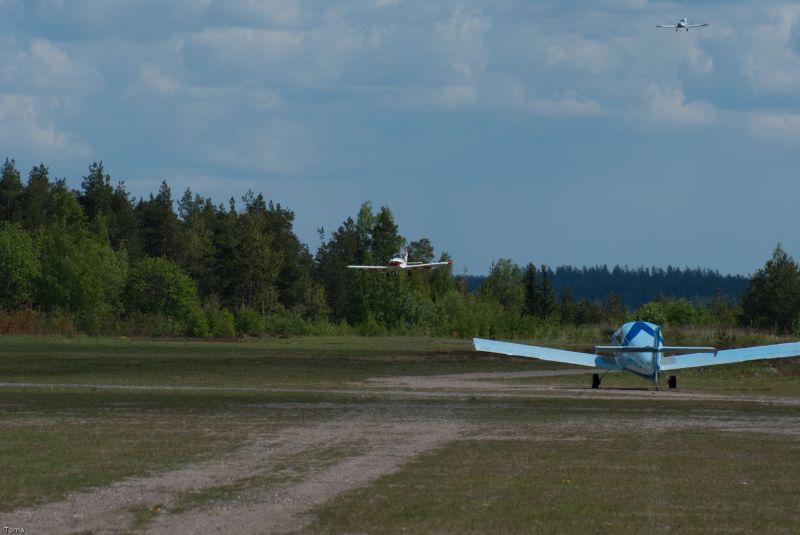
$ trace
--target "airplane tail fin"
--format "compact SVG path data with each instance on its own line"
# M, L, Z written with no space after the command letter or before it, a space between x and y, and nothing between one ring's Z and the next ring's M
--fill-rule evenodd
M408 255L409 257L408 246L404 247L404 258L407 263L408 261Z

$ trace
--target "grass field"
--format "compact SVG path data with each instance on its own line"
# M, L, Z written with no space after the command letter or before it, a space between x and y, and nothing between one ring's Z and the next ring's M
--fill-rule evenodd
M319 338L257 339L233 342L155 341L101 338L9 337L0 338L0 424L0 522L28 533L106 532L113 529L158 533L218 528L241 532L383 533L634 532L651 531L800 532L800 363L796 360L689 370L679 375L679 392L651 392L646 381L620 374L606 376L601 391L588 389L588 375L536 377L491 376L496 372L532 372L564 368L535 361L476 355L467 341L418 338ZM399 382L410 376L444 377L436 386ZM483 373L448 383L446 377Z

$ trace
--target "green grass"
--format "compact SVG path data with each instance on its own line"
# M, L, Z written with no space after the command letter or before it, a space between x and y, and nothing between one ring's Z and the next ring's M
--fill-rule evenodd
M331 402L332 396L313 393L173 391L126 391L22 388L5 390L0 398L0 425L5 436L0 442L0 458L4 467L0 472L0 512L61 499L69 492L105 485L126 478L178 467L233 451L245 443L251 433L276 433L287 425L309 424L332 417L336 409L314 406L321 402ZM280 410L282 403L308 404L308 408L294 407L290 410Z
M510 360L500 356L476 356L468 342L459 340L418 338L305 337L290 339L269 338L230 342L159 341L79 337L4 337L0 346L0 382L71 383L87 384L164 385L232 387L249 387L253 388L325 385L330 388L371 377L390 375L423 375L459 372L529 369L530 364L517 359Z
M0 337L0 382L204 386L209 390L108 390L86 387L4 387L0 402L0 461L0 512L59 499L71 491L105 485L124 478L172 468L233 451L254 434L277 436L285 426L310 425L351 414L390 421L433 417L472 425L476 430L464 438L417 458L398 472L320 508L315 532L404 532L653 531L797 531L798 527L796 480L800 479L797 437L715 431L708 420L786 421L786 427L797 426L798 407L725 401L563 399L506 397L502 391L489 397L427 397L373 389L358 393L358 382L374 376L447 374L480 371L520 371L551 368L551 364L474 353L467 341L418 338L328 337L207 342L76 337ZM678 388L701 392L800 396L800 361L788 360L681 371ZM187 493L173 506L175 511L258 497L258 493L295 480L310 470L358 453L357 446L323 448L284 458L281 463L243 480ZM648 388L648 382L627 374L608 374L603 387ZM136 509L137 530L146 527L158 513L150 507ZM533 379L587 387L588 376ZM672 421L672 432L659 424Z
M678 390L684 392L700 392L722 394L766 395L775 396L800 396L800 358L759 361L709 367L687 369L662 373L661 389L667 389L666 376L675 374L678 379ZM557 384L574 387L585 387L591 383L587 375L527 378L504 379L499 381L515 384ZM626 372L610 372L603 376L601 388L652 388L651 382Z
M285 457L267 472L259 473L237 481L234 483L207 487L182 494L169 508L169 512L183 512L189 509L204 509L214 504L234 500L238 503L251 503L258 499L264 492L277 489L281 486L300 481L311 469L319 470L327 468L347 458L363 453L366 449L358 443L346 443L307 449Z
M9 511L21 506L45 502L63 497L68 491L102 485L130 476L164 469L211 457L232 445L232 439L207 432L200 421L184 421L178 429L170 418L132 418L128 414L124 421L82 416L64 417L40 414L14 421L3 418L4 437L0 444L0 458L13 461L5 464L0 477L0 510Z
M317 510L318 520L312 530L317 533L573 533L598 532L618 533L673 532L797 532L800 528L800 516L796 512L798 495L797 482L800 447L797 440L749 434L679 431L624 432L563 432L558 436L537 436L535 432L525 439L459 441L420 457L397 473L333 501Z

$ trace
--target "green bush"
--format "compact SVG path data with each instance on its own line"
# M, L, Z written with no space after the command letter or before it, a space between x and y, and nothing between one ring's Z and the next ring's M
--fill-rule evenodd
M355 333L354 329L350 325L345 322L337 323L332 323L324 319L318 319L318 320L307 322L306 326L308 335L313 336L342 336L351 335Z
M201 308L196 286L193 280L173 262L160 258L146 258L136 263L129 272L124 294L124 303L129 314L135 312L167 317L175 320L183 326L183 331L187 336L204 337L209 335L208 324Z
M652 301L642 305L635 313L636 320L649 322L657 325L664 326L667 324L667 313L665 305L663 301Z
M121 329L122 333L128 336L151 337L178 337L184 335L187 327L181 322L174 318L162 314L154 313L132 312L123 320Z
M213 302L205 307L205 319L208 326L208 332L212 337L219 338L231 338L235 337L236 333L235 323L233 314L226 309L220 307Z
M669 297L670 298L656 300L643 304L635 313L635 319L646 321L662 326L674 325L679 325L686 326L699 324L706 321L703 310L697 308L685 298L681 298Z
M40 272L40 265L35 246L29 234L18 225L3 221L0 225L0 276L0 306L7 310L14 310L32 302L35 284Z
M309 331L308 325L299 314L282 310L267 317L265 321L265 333L274 336L289 336L306 335Z
M248 336L261 336L266 332L266 328L264 318L254 309L247 307L243 307L237 311L235 321L236 329L238 333Z
M389 333L385 326L379 323L370 313L365 321L356 326L356 330L359 335L368 337L385 336Z

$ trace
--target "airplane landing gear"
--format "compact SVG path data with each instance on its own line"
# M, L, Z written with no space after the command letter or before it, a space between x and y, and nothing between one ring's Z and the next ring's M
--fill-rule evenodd
M669 390L670 389L675 389L677 386L677 377L674 375L670 375L668 378L667 382Z
M595 373L592 376L592 389L598 389L600 385L601 381L599 374Z

